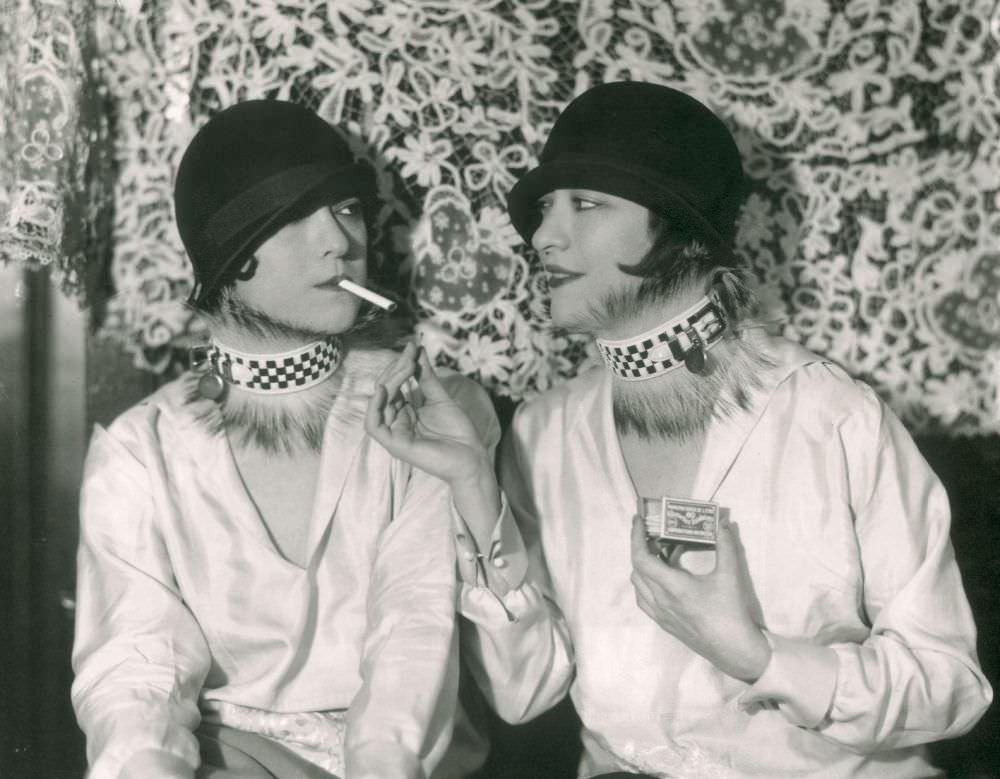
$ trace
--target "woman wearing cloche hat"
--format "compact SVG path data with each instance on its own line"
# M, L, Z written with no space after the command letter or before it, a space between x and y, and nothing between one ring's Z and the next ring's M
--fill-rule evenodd
M374 196L372 174L333 127L307 108L278 100L253 100L215 114L196 134L179 163L175 192L176 221L197 281L191 303L206 317L211 338L189 371L93 434L82 492L73 700L87 743L91 777L308 778L458 777L472 771L481 755L449 749L456 712L455 591L451 512L464 506L462 483L447 484L390 457L363 434L366 403L398 356L387 349L380 307L393 305L368 283L368 220ZM453 375L427 387L430 394L459 404L487 435L485 449L496 443L499 428L485 393L470 381ZM409 411L393 405L382 416L390 422Z
M464 513L461 610L469 623L462 642L482 691L510 722L531 719L570 693L583 725L580 776L731 777L922 777L936 775L921 744L962 734L978 720L993 696L976 660L974 625L950 546L948 497L898 420L868 387L787 339L768 335L756 320L754 298L730 248L744 186L738 150L725 123L695 98L664 85L626 82L595 86L572 101L558 118L536 166L509 193L512 224L539 254L549 283L553 325L594 336L603 364L519 407L501 450L498 472L507 501ZM422 467L429 459L417 442L369 425L390 450Z

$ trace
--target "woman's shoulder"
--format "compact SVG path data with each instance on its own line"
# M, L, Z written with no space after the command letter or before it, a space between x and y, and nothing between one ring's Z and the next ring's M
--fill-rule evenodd
M813 354L793 342L780 343L785 339L774 339L781 347L770 353L779 357L776 373L782 377L776 383L768 402L772 413L794 411L794 423L820 437L829 436L838 430L877 430L886 411L886 407L876 392L864 381L854 377L843 367L831 359Z
M107 432L119 438L127 439L150 433L163 424L185 424L195 415L202 404L212 404L213 402L199 396L197 389L198 375L190 373L186 373L164 384L141 400L117 415L107 426Z
M520 424L535 424L539 419L559 420L566 424L571 423L585 413L597 402L608 379L606 370L601 366L592 366L572 378L562 382L531 398L527 399L519 406L515 419Z

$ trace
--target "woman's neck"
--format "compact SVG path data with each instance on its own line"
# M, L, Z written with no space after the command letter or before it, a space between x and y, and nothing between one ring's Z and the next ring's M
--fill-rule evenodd
M690 285L664 300L655 300L644 302L637 298L632 311L607 318L596 333L597 338L609 340L625 340L665 324L678 317L703 298L706 294L702 285Z
M623 380L611 370L614 414L617 428L622 435L635 435L644 439L667 439L678 442L694 439L703 434L712 420L725 417L750 406L752 392L761 385L763 373L772 363L755 338L747 332L733 330L731 325L705 355L703 368L694 373L683 362L668 371L640 380ZM650 313L616 330L620 333L636 334L635 328L645 326L647 330L669 321L670 313L684 311L692 302L688 296L669 309L666 320L657 321L664 309L658 314Z
M339 376L341 353L327 344L301 355L303 348L324 339L319 335L312 343L304 336L281 333L261 333L214 320L210 331L220 362L227 362L223 374L232 373L232 380L227 379L225 396L214 407L211 417L219 428L224 431L235 448L248 448L289 455L303 451L320 451L327 419L343 383ZM248 364L263 364L279 355L288 355L295 370L276 381L269 370L255 369L260 373L252 381L246 373ZM304 386L293 388L298 380Z
M217 343L243 353L255 355L270 355L295 351L322 339L318 335L310 341L305 335L295 336L288 334L269 334L265 335L250 332L242 328L217 324L211 328L211 338Z

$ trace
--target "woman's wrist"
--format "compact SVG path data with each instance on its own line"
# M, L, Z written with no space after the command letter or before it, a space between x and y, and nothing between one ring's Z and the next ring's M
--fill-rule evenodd
M732 671L731 675L749 684L754 684L763 674L771 660L772 649L764 633L758 627L751 631L747 641L743 645L743 653L738 662L738 668Z
M488 457L484 457L477 467L467 475L452 481L450 485L455 507L473 534L479 551L488 554L488 545L494 528L499 517L501 507L500 492L491 462Z
M471 492L484 490L497 483L492 460L487 450L484 447L481 451L470 454L461 473L455 475L448 479L449 485L453 491Z

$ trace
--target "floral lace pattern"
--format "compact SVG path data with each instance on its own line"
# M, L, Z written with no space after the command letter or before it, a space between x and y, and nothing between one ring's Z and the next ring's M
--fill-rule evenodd
M87 301L87 264L105 256L110 236L100 212L110 205L106 118L101 114L100 93L92 70L97 58L91 11L88 0L14 0L6 4L0 18L0 37L4 42L0 66L0 263L19 262L31 269L50 268L65 292Z
M616 769L667 779L738 779L737 774L727 765L710 752L697 744L668 740L652 747L642 747L634 740L608 739L588 729L587 736L592 739L615 761Z
M346 712L337 711L290 713L271 712L219 701L203 701L201 705L202 713L206 720L275 740L301 757L337 776L344 776L344 743L346 728Z
M1000 431L1000 10L994 0L580 0L420 0L224 0L96 0L94 21L110 103L116 107L112 297L103 328L124 342L138 365L156 373L170 370L177 343L199 327L183 304L192 278L172 220L171 181L179 153L208 114L242 99L269 95L302 101L362 139L357 149L374 163L385 204L378 216L382 276L414 301L426 342L439 359L476 378L495 393L521 399L545 390L596 358L584 339L552 333L545 322L546 291L536 259L508 224L503 205L512 183L533 163L557 111L575 94L595 83L628 78L661 82L689 91L713 107L734 130L752 185L738 236L738 251L783 319L786 333L872 383L912 428L963 434Z

